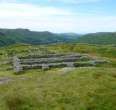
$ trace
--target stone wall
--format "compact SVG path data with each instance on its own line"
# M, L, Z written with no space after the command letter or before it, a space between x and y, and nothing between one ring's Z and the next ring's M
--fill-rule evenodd
M106 62L104 61L98 60L98 61L93 59L86 55L82 54L78 54L72 53L74 54L52 54L36 56L32 56L19 58L15 56L13 58L13 67L15 72L19 72L26 69L39 68L43 69L43 70L51 68L66 67L76 67L83 66L81 67L86 66L94 66L98 64L102 64ZM84 62L85 61L87 62Z

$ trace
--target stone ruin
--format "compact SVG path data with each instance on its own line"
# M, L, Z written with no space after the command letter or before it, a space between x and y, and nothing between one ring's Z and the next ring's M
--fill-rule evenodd
M51 68L55 68L68 67L72 67L87 66L94 66L98 64L102 64L106 63L106 61L100 60L95 60L91 58L87 55L80 54L74 53L70 54L53 54L39 55L24 57L19 57L19 58L16 56L13 57L13 67L15 72L19 72L24 70L29 69L39 68L45 70Z

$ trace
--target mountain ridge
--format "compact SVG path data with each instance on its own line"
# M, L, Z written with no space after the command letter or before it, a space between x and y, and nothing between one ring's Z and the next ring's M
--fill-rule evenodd
M19 28L17 29L0 29L0 46L6 46L12 44L20 43L33 44L47 44L54 43L69 42L73 42L74 40L73 38L69 38L64 35L62 35L54 33L47 31L31 31L28 29L23 29ZM75 35L76 37L76 34Z
M116 32L102 32L92 33L84 34L68 33L54 33L47 31L31 31L28 29L16 28L18 29L0 29L0 46L5 46L15 44L25 43L26 44L36 44L34 45L43 44L60 43L80 43L97 44L116 44Z
M116 32L98 32L96 33L92 33L86 34L81 37L77 40L78 43L82 43L95 44L104 44L102 45L107 44L116 44Z

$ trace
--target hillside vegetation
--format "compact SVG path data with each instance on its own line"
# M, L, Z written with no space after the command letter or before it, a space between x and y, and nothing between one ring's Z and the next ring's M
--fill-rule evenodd
M91 68L87 67L89 68L78 68L71 71L64 74L64 69L60 70L56 69L57 70L52 70L46 71L36 70L26 71L24 75L6 77L10 79L9 83L5 82L1 84L0 85L0 109L3 110L55 110L115 110L116 108L116 91L115 93L116 89L115 87L116 83L116 75L115 73L116 69L114 68L100 68L102 67L96 68ZM4 72L4 74L10 75L8 74ZM2 71L0 74L3 74Z
M34 44L35 45L40 44L38 45L43 44L60 43L73 43L71 42L80 43L97 44L103 44L101 45L111 44L109 45L114 44L115 46L116 42L116 33L114 32L110 33L112 32L97 33L87 34L84 35L72 33L60 33L62 34L52 33L47 31L41 32L31 31L27 29L0 29L0 46L5 46L19 43Z
M71 38L71 36L75 36L77 39L78 35L75 34L71 35L65 34L67 35L63 34L57 34L45 31L46 32L41 32L31 31L27 29L0 29L0 46L6 46L12 44L22 43L33 44L45 44L63 42L70 42L74 41L75 38Z
M33 45L23 44L19 45L21 44L18 45L18 44L6 47L4 47L0 48L0 58L5 57L3 56L8 57L15 55L25 55L37 53L43 54L44 52L44 54L49 53L67 53L65 52L69 53L68 52L70 53L71 52L86 53L97 56L112 58L116 58L116 47L113 45L98 45L82 44L77 44L75 43L71 44L61 43L63 44L59 44L45 45Z
M116 32L100 32L102 33L97 33L87 34L83 36L78 39L77 38L77 42L82 43L97 44L103 44L101 45L106 44L116 44Z
M95 58L105 59L109 61L110 63L108 64L96 67L90 67L68 68L56 68L44 71L40 69L33 69L25 71L19 74L19 75L14 73L12 69L8 70L6 68L10 65L3 64L5 65L0 65L0 110L115 110L116 108L116 86L116 49L114 46L110 45L105 45L99 46L99 45L77 44L63 44L57 45L59 44L47 45L41 45L37 46L33 45L22 44L20 45L14 45L0 48L0 57L1 61L6 59L10 59L13 55L22 56L30 55L34 54L59 53L80 53L87 54Z

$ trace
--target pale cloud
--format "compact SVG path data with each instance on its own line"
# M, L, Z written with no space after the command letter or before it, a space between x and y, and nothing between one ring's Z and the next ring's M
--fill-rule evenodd
M0 6L0 17L9 16L7 17L13 16L17 16L15 17L19 16L23 16L26 17L27 15L27 17L31 16L29 17L34 16L39 16L46 15L44 16L49 15L68 15L72 14L70 12L59 9L52 7L41 7L37 6L39 7L32 5L28 4L24 4L10 3L1 3Z
M85 3L91 3L100 2L104 0L47 0L50 2L57 2L70 3L76 4Z
M17 1L15 0L0 0L0 3L5 3L3 2L8 3L13 3Z
M42 0L45 2L56 2L67 3L71 3L75 4L76 2L76 4L83 3L89 3L100 2L104 0ZM0 3L16 3L16 2L20 0L1 0L0 1ZM33 2L31 3L36 2L41 3L41 1L35 0L28 0L25 2ZM23 2L23 0L21 0L19 1Z
M80 33L85 32L89 32L108 31L115 31L116 27L116 16L104 16L98 15L94 16L90 15L78 14L78 15L72 12L67 11L63 9L56 8L50 7L42 7L26 4L8 3L4 3L0 4L0 28L30 28L31 30L44 31L46 30L54 32L75 32Z

